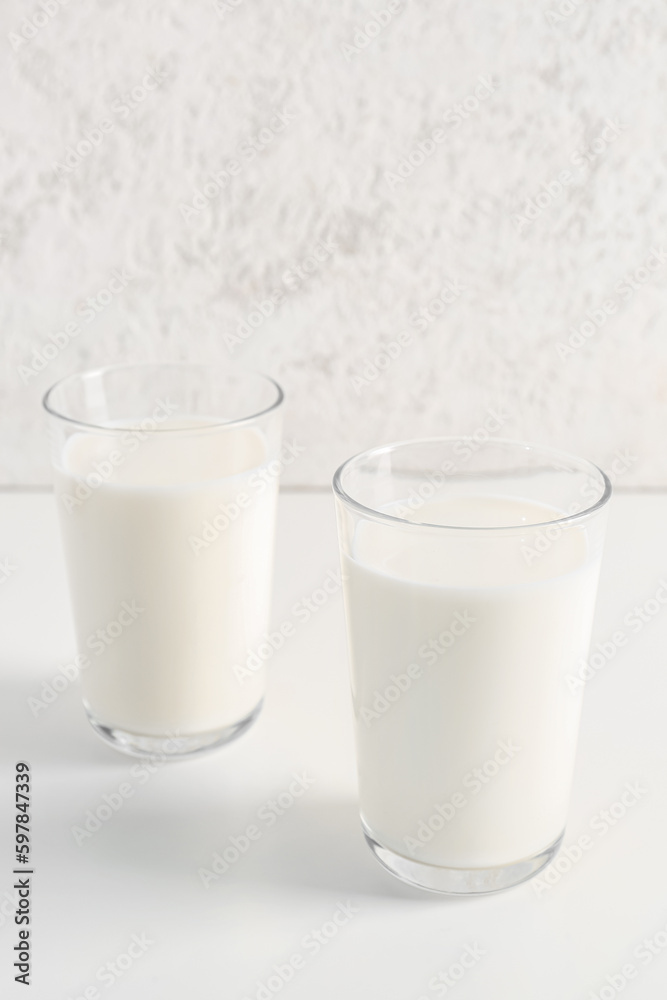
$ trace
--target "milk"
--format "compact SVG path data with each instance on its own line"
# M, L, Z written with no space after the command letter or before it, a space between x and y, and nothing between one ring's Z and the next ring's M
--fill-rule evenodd
M277 478L266 474L267 448L259 431L253 428L205 428L205 421L166 421L158 432L75 433L69 438L56 473L56 484L79 650L85 656L82 673L84 701L94 720L103 725L146 736L189 735L215 732L249 717L263 696L263 678L260 670L240 684L232 668L257 644L268 624ZM190 428L197 433L178 433L177 428Z
M600 558L591 556L584 527L574 526L561 531L540 558L525 559L535 531L527 526L556 519L560 512L519 498L458 498L422 506L410 519L437 525L490 527L526 525L525 533L424 530L396 523L362 520L356 525L351 556L344 555L345 598L351 658L362 818L369 834L380 844L405 857L439 866L465 869L506 865L542 852L558 838L565 827L582 697L569 691L565 677L588 652Z

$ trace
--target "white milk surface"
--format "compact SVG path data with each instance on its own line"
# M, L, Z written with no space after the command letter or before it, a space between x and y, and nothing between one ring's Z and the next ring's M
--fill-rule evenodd
M188 735L215 731L244 719L260 701L264 690L261 670L240 684L232 669L255 648L268 624L277 479L261 475L267 458L265 441L254 428L234 428L182 433L167 429L149 434L130 431L118 435L77 433L70 437L55 477L79 650L82 657L83 699L97 722L141 735ZM163 424L163 428L203 426L194 421ZM82 478L98 470L91 489L81 485ZM250 498L244 508L238 498L243 495ZM110 452L116 452L116 464L110 463Z
M582 697L568 690L565 677L588 651L599 567L589 556L586 536L581 526L566 528L543 555L528 561L520 548L533 540L532 532L450 532L363 521L357 525L352 558L344 556L346 612L351 653L362 818L371 835L382 845L406 857L443 867L476 868L509 864L539 853L559 837L565 827ZM425 524L480 527L534 525L560 516L558 511L519 499L485 497L428 503L412 516Z

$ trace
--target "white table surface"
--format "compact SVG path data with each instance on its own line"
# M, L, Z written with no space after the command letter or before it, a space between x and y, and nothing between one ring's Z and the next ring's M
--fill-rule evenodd
M667 611L662 609L635 633L623 620L653 595L667 575L667 496L619 494L613 501L593 642L606 640L617 628L628 632L628 642L588 684L566 846L588 833L591 847L547 889L527 883L499 895L464 900L433 895L402 885L379 866L364 843L357 817L355 774L342 601L339 591L306 623L296 621L292 607L319 587L338 562L332 498L325 494L281 494L273 622L295 621L296 633L272 659L266 708L254 728L235 743L199 759L166 765L139 779L135 761L105 746L87 725L76 683L35 718L26 701L74 654L74 643L53 497L49 494L0 494L0 556L16 568L0 585L2 753L0 793L0 996L53 1000L89 996L125 1000L232 1000L279 995L289 1000L415 1000L440 996L502 1000L559 1000L623 994L624 1000L663 1000L667 992L667 844ZM12 884L14 762L29 760L33 776L33 984L29 990L13 982L12 955L17 936L6 895ZM197 872L253 821L263 834L230 870L204 889ZM71 829L125 781L135 791L99 830L78 847ZM270 828L256 816L259 809L289 787L293 773L306 772L315 782ZM429 981L455 964L467 945L484 953L452 988L431 989ZM619 799L627 782L638 782L645 792L606 833L597 816ZM96 978L98 971L126 952L134 934L153 943L118 977ZM310 934L332 920L341 903L356 911L316 953ZM262 992L260 986L296 953L303 959L290 982L277 992ZM636 973L625 985L616 976L630 962Z

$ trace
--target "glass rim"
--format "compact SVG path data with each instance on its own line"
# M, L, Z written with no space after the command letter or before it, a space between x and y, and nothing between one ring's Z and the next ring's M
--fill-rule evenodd
M342 484L342 478L345 472L352 464L394 451L401 447L467 441L466 437L454 435L412 439L397 441L375 447L351 456L338 467L334 474L332 483L335 497L343 503L367 517L385 523L406 526L417 529L426 528L448 531L477 532L495 532L537 529L582 520L605 507L612 494L612 484L605 471L591 461L561 450L506 438L491 438L480 445L497 444L554 457L586 466L600 476L604 488L598 500L578 511L540 522L518 525L488 526L433 524L429 522L413 521L366 506L346 492Z
M207 369L224 366L224 362L207 363L203 362L171 362L123 362L72 372L58 380L47 389L42 398L42 406L49 416L76 426L105 433L119 433L137 429L132 426L113 426L78 419L68 416L54 408L51 401L51 395L69 381L124 370L158 368ZM199 427L166 427L140 428L147 434L162 433L189 434L236 426L258 419L279 408L285 400L283 388L271 376L243 367L232 362L230 367L241 374L253 376L274 387L277 396L271 404L262 409L242 417L226 420L214 420Z

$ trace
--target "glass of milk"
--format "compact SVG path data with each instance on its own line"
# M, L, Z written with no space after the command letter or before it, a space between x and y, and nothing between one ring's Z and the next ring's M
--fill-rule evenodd
M581 705L581 684L572 683L588 653L611 482L591 463L566 454L509 441L442 438L385 445L349 459L334 476L350 657L362 825L371 850L387 869L402 880L435 891L465 894L502 890L533 876L555 857L566 825Z
M259 714L265 686L260 656L252 658L258 669L248 670L243 664L262 642L269 620L275 514L281 459L282 389L271 379L227 365L173 364L118 365L69 376L52 387L43 399L48 418L57 498L78 646L76 666L80 672L86 711L95 732L118 749L136 755L162 753L174 758L193 754L226 742L243 732Z

